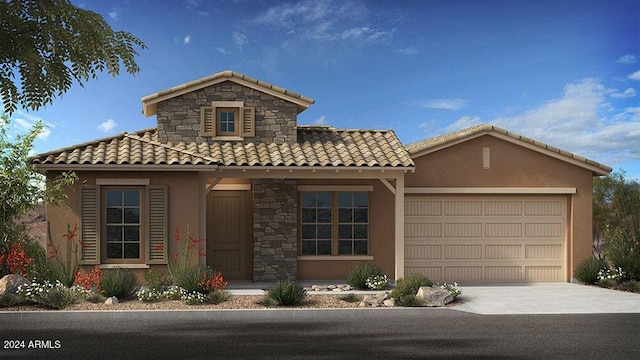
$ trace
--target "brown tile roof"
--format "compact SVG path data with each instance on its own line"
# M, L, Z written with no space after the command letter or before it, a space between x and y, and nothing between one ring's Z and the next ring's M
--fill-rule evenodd
M225 81L231 81L281 98L294 103L298 104L298 112L301 112L315 102L313 99L269 83L254 79L237 72L226 70L209 76L169 88L150 95L144 96L141 100L143 104L143 115L148 116L156 115L157 109L157 103L167 100L180 95Z
M393 131L365 130L344 130L327 127L308 127L300 126L298 130L298 143L293 144L221 142L211 144L203 143L162 143L158 141L156 129L149 129L130 134L126 133L38 155L30 159L33 165L95 165L207 165L251 167L256 166L325 167L386 167L403 168L415 166L412 159Z
M454 132L409 144L406 147L408 151L414 158L449 146L487 134L502 137L538 150L554 156L562 160L568 161L591 170L598 175L605 175L612 171L611 167L563 150L551 146L489 124L482 124Z

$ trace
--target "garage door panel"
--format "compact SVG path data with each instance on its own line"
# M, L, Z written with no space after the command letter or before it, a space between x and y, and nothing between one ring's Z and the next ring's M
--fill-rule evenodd
M489 216L518 216L522 215L522 201L485 201L485 210L484 215Z
M523 232L521 223L485 223L485 237L521 237Z
M481 201L446 201L444 204L444 215L449 216L477 216L482 215L483 211L483 205Z
M442 252L442 245L405 245L405 255L406 259L443 259Z
M482 245L445 245L445 259L482 259Z
M525 259L562 259L563 257L562 245L556 244L542 244L538 245L525 245Z
M526 223L525 226L525 237L540 238L562 238L564 234L564 228L562 223Z
M405 216L438 216L442 215L442 201L412 201L411 199L407 199L405 203Z
M427 276L434 281L485 282L564 281L566 222L566 199L562 197L547 196L529 197L478 195L470 199L459 196L420 195L407 197L407 209L413 208L415 213L422 214L428 210L438 215L405 215L405 275L417 272Z
M497 244L495 245L485 245L485 259L523 259L523 246L520 244Z
M522 281L524 278L524 271L522 266L486 266L485 269L485 280L488 281L498 282L505 281Z
M525 281L563 281L562 274L562 266L529 266L525 268Z
M482 237L483 229L482 223L444 223L444 237L450 238L457 237L455 238L466 237L472 237L476 238L478 237Z
M482 266L445 266L444 277L443 282L475 282L483 280L483 270Z
M561 216L564 211L564 201L525 201L525 215L530 216Z

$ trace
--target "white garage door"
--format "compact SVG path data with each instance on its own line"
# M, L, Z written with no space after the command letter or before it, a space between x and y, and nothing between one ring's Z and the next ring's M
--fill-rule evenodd
M522 196L518 197L494 196L457 196L407 195L405 199L405 275L420 273L437 282L520 282L543 281L565 281L566 225L567 206L565 197Z

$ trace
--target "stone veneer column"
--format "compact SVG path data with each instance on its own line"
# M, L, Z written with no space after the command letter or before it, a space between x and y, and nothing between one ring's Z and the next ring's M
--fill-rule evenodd
M297 276L297 181L288 179L255 179L253 183L254 238L253 257L253 281L295 280Z

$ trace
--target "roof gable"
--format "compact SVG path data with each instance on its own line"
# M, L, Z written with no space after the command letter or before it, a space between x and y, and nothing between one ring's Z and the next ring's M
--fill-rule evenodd
M296 104L298 108L298 113L302 112L315 102L313 99L271 84L251 78L237 72L227 70L196 80L172 87L143 97L141 100L143 104L143 114L148 117L157 114L157 103L179 96L226 81L230 81L271 95L292 103Z
M486 135L492 136L569 163L590 170L595 175L606 175L612 171L611 167L560 149L489 124L483 124L443 135L405 145L407 150L414 159L460 143Z

